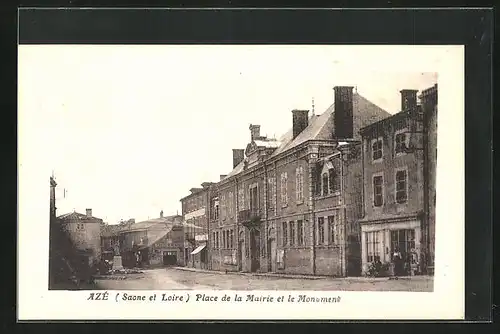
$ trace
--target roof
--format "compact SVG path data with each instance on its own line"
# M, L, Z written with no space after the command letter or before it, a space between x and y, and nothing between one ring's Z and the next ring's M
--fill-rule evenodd
M164 228L165 229L152 231L149 236L146 244L141 246L140 248L145 248L150 247L159 241L163 238L172 230L172 226L167 226Z
M307 141L312 140L332 140L334 131L334 116L335 106L333 102L322 114L309 116L308 126L295 138L293 138L293 130L292 128L276 141L268 141L267 143L273 143L277 146L276 150L270 156L275 157L282 153L294 148ZM353 93L353 131L354 139L360 139L359 131L363 127L391 116L392 115L357 93ZM243 171L246 158L227 175L226 179L230 177L238 174ZM266 143L266 141L256 140L255 142L259 147L259 143Z
M171 226L175 224L175 220L183 217L176 215L172 216L168 216L157 218L152 219L140 222L133 224L131 224L129 228L124 228L119 232L122 233L132 231L142 230L149 229L161 229L167 226Z
M125 227L122 225L117 224L113 225L110 225L106 224L101 226L101 236L103 237L107 237L118 236L119 232Z
M74 222L83 223L95 223L102 222L102 219L92 216L87 216L86 214L82 214L77 212L73 212L65 214L64 214L57 217L58 220L65 223L76 223Z

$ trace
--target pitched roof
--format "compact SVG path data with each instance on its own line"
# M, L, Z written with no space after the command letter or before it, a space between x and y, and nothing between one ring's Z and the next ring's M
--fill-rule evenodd
M332 140L334 131L334 116L335 106L333 102L322 114L309 116L308 126L295 138L293 138L293 129L289 130L281 137L277 140L278 146L271 156L274 157L303 143L310 140ZM391 116L388 112L379 107L364 97L357 93L353 93L353 131L354 139L360 139L359 132L361 128L378 121ZM246 158L226 176L226 179L230 177L238 174L243 171Z
M166 226L171 226L175 224L176 217L177 218L181 218L181 216L175 215L171 216L168 216L157 218L152 219L140 222L133 224L131 224L129 228L125 228L120 231L121 233L125 232L141 230L148 229L161 229L165 227Z
M118 236L119 233L124 227L125 226L117 224L113 225L106 224L101 226L101 236L106 237Z
M57 218L60 222L69 223L76 223L74 222L83 223L91 223L102 222L102 219L92 216L87 216L86 214L82 214L77 212L72 212L70 213L64 214L57 217Z
M154 230L149 233L149 235L147 239L147 243L139 247L141 248L145 248L150 247L159 241L163 238L172 230L172 226L166 226L162 229L158 230Z

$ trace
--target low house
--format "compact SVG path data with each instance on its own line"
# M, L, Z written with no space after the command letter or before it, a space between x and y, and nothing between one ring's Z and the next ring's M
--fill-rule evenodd
M184 239L184 234L182 222L182 216L164 216L162 211L159 218L152 219L132 224L127 228L120 230L120 237L121 243L120 248L122 259L123 267L140 267L170 265L184 265L183 257Z
M122 230L129 229L131 225L135 223L135 219L130 219L126 221L121 221L117 224L107 224L105 223L101 224L101 248L102 254L105 254L111 257L115 256L119 256L121 253L120 247L121 243L120 233Z
M105 254L110 256L116 256L120 255L120 234L121 226L117 224L115 225L101 224L101 250L102 254Z

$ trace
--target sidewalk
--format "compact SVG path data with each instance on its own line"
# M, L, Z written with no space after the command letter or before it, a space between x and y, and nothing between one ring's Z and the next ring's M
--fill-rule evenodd
M372 281L405 280L428 280L434 278L431 276L407 276L395 278L396 277L342 277L320 276L307 275L291 274L269 273L247 273L249 272L219 271L202 269L187 267L173 267L173 269L185 271L204 273L210 274L233 275L248 276L257 277L273 277L287 279L297 279L320 280L346 280L354 282L357 281L361 282Z

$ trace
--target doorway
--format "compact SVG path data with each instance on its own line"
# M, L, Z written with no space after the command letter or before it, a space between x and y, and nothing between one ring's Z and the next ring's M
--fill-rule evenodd
M260 268L260 231L256 229L251 229L250 232L250 246L251 268L251 272L257 272Z
M391 261L394 261L393 254L397 248L401 254L403 266L402 270L407 274L409 273L411 258L410 260L410 255L415 252L415 246L416 248L415 239L415 229L403 229L399 230L395 230L391 231Z
M269 254L268 258L269 264L269 268L270 272L276 272L276 256L277 258L276 249L276 239L274 238L270 238L268 241L268 250Z
M163 264L166 265L176 265L177 263L177 252L165 251L163 253Z

